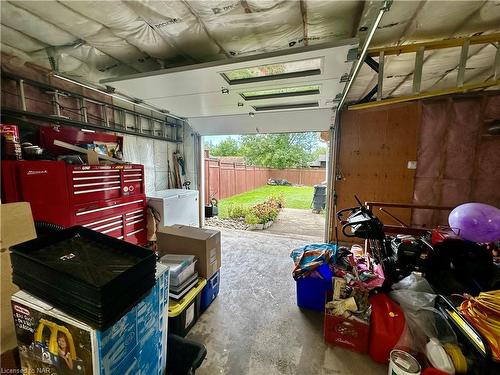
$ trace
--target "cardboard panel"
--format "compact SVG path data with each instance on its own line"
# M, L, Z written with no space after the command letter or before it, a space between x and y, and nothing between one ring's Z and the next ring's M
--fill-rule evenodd
M1 260L1 332L2 332L0 345L2 353L17 346L17 343L11 311L10 298L12 294L19 290L11 281L11 265L9 249L13 245L27 241L36 238L36 233L29 203L25 202L2 204L0 208L1 238L1 248L0 252Z

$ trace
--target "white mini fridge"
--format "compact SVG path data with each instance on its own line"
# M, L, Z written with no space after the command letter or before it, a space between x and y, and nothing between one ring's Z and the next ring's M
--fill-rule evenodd
M176 224L190 226L199 227L199 193L197 190L175 189L169 189L152 193L147 196L149 206L153 207L160 214L160 226L168 226Z

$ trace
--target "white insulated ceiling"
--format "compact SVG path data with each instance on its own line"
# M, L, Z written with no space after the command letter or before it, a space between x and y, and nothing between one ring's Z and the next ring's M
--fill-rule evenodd
M381 5L381 1L252 0L96 1L18 1L1 1L1 49L4 58L16 58L20 63L29 62L58 71L74 78L96 83L103 79L120 77L162 69L220 60L229 61L235 58L279 51L290 51L297 48L358 37L362 42L369 26ZM500 32L500 0L444 1L406 1L396 0L384 16L370 47L389 46ZM425 57L422 90L447 88L455 84L460 49L427 52ZM410 94L414 66L413 55L387 56L385 65L384 96L396 96ZM465 83L482 82L491 76L496 45L476 45L469 48ZM347 98L353 102L363 97L376 84L376 74L364 65Z

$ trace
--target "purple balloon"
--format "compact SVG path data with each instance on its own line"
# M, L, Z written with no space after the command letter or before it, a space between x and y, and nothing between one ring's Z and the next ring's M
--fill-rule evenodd
M450 214L448 220L450 226L456 234L467 240L482 243L500 240L500 209L493 206L480 203L466 203L455 208Z

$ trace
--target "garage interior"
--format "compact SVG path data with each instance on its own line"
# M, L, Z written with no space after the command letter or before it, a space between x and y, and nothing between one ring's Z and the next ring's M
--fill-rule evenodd
M312 0L32 1L1 1L1 200L1 372L72 374L416 374L500 374L500 3L496 1L320 1ZM270 231L220 230L205 225L205 215L215 207L206 199L204 136L319 132L328 145L324 233L322 242L298 229L285 235Z

